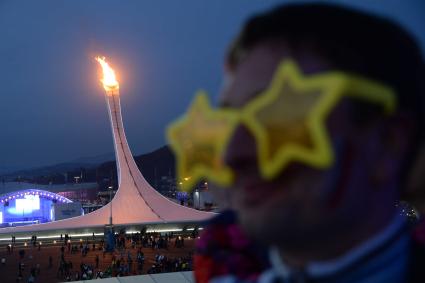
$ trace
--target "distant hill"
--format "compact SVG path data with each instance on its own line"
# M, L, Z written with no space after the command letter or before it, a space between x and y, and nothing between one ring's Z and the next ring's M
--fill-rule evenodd
M0 166L0 175L7 174L17 171L21 169L21 167L11 166Z
M0 177L4 179L9 180L20 178L29 180L30 179L35 178L39 176L45 176L57 174L65 174L67 171L74 170L77 168L91 168L97 165L82 163L62 163L54 165L27 169L26 169L4 174Z
M10 181L23 181L32 182L40 184L60 184L68 182L73 182L74 177L80 177L82 182L96 182L100 185L101 189L112 185L117 186L117 180L115 156L112 153L98 156L82 158L67 162L54 165L37 168L22 170L13 173L3 174L0 178ZM146 154L135 156L135 162L146 179L151 185L155 185L155 179L165 175L174 177L174 173L175 167L173 154L167 146L165 146Z
M137 165L139 169L147 181L153 186L155 186L155 179L158 179L162 176L170 176L174 178L175 174L175 159L173 154L167 145L146 154L139 155L134 157ZM107 162L100 165L97 169L98 180L103 177L105 179L111 179L111 176L114 184L116 187L116 164L115 160L113 161Z
M34 178L38 176L42 176L60 174L65 174L66 172L82 168L86 168L86 169L95 167L107 161L112 160L115 158L113 153L109 153L107 154L100 155L89 157L85 157L70 161L52 165L32 168L16 170L4 170L2 174L0 170L1 178L9 180L19 178L29 179Z
M87 157L83 157L66 163L82 164L86 164L99 165L105 162L116 159L115 158L115 154L112 152L110 153Z

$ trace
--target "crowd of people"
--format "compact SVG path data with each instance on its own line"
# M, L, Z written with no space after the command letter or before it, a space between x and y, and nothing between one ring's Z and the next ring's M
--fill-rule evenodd
M171 258L164 255L163 254L159 254L155 255L155 264L152 265L147 271L148 274L171 272L188 271L192 270L192 255L191 253L187 255L189 256L175 258Z
M38 282L42 267L47 269L47 273L56 274L57 280L69 281L86 280L111 277L179 271L192 270L192 251L185 256L173 257L167 255L169 249L184 247L184 237L171 234L145 233L136 233L129 235L122 231L115 238L115 248L110 252L106 251L106 244L103 238L99 239L95 237L71 241L68 235L63 236L53 246L49 245L52 253L48 255L48 262L46 266L39 264L44 260L38 257L37 250L40 251L40 243L34 245L37 238L31 237L31 245L19 247L14 243L6 246L7 254L1 258L2 265L6 265L6 258L13 255L16 249L19 261L16 282ZM154 258L145 259L146 251L152 257L152 253L156 252ZM55 258L58 254L58 259L55 263Z
M115 237L115 245L116 249L111 253L111 264L102 270L99 265L100 261L99 254L95 256L94 263L90 264L84 262L80 264L80 270L72 272L72 263L65 261L63 255L58 270L60 277L68 281L73 280L85 280L121 276L126 276L134 274L141 274L146 273L150 274L157 273L179 271L186 271L192 269L192 255L190 252L187 256L174 258L165 256L165 252L169 249L170 244L177 248L184 248L184 237L180 236L175 236L171 233L162 235L157 233L148 234L136 233L129 235L122 232ZM88 253L101 250L103 259L107 256L106 245L103 239L97 245L94 241L91 245L87 240L85 243L80 242L80 246L68 244L68 252L73 253L80 252L83 259ZM145 255L143 250L147 248L153 250L165 250L164 253L156 254L154 263L146 270L144 269L145 265ZM61 247L61 254L63 254L63 247ZM137 250L135 254L133 250Z

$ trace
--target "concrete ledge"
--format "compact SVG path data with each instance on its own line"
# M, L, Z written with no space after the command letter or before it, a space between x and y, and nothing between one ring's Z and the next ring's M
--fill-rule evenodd
M185 272L179 272L167 273L153 274L133 276L119 277L92 280L74 281L72 282L79 283L92 282L97 283L95 282L104 283L194 283L193 272L191 271L187 271Z

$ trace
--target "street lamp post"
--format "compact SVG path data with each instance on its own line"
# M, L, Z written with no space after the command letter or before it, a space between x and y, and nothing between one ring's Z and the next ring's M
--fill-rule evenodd
M112 196L113 186L109 186L108 188L109 190L110 200L109 205L110 203L110 210L109 225L113 226L111 225L113 224L112 211Z
M197 204L198 202L197 209L200 210L201 208L200 193L198 189L195 189L194 196L195 194L194 201L194 205L196 209L195 199L196 200L197 198Z

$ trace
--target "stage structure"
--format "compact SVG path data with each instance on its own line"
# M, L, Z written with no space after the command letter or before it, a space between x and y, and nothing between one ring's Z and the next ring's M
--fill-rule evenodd
M200 211L177 204L158 193L145 179L137 167L126 139L123 125L118 82L116 81L114 72L102 58L96 58L102 66L104 77L102 81L105 90L105 94L112 130L118 174L118 181L119 187L114 197L110 203L95 211L82 216L41 224L30 225L26 226L0 229L0 234L31 233L54 230L61 231L84 230L88 232L88 228L101 228L111 223L115 226L130 226L138 225L164 227L173 224L195 224L212 217L214 213Z
M62 212L66 209L69 211L69 207L79 205L80 209L75 212L73 216L78 216L82 214L81 204L77 203L74 203L69 199L54 193L48 191L36 189L27 189L1 195L0 198L0 227L20 226L34 224L52 222L55 218L55 213ZM58 206L64 207L61 211L56 210L54 209ZM68 218L67 215L63 215L63 218Z

